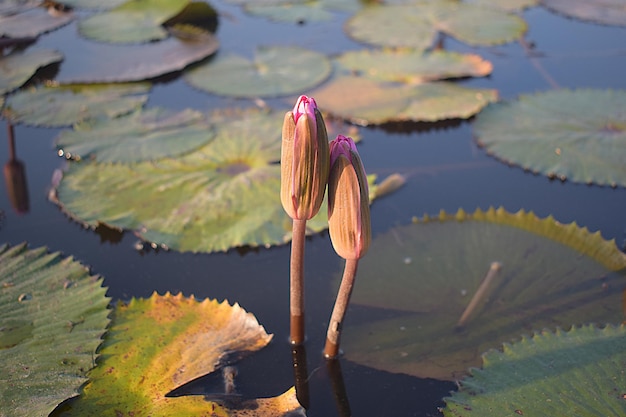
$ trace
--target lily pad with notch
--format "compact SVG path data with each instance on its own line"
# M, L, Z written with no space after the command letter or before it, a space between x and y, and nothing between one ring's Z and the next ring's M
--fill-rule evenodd
M460 41L472 45L489 46L510 42L522 36L526 30L526 23L520 17L501 10L448 0L436 1L423 0L406 5L380 5L363 8L348 20L345 27L346 33L355 40L382 47L402 47L425 50L432 46L439 32L453 37Z
M291 240L291 219L285 214L280 201L280 135L284 113L253 110L231 110L211 114L210 118L217 136L206 145L180 156L130 164L88 162L70 163L52 198L72 217L91 228L103 223L112 228L133 230L141 239L157 245L179 251L202 252L218 252L241 246L259 247L283 244ZM308 233L316 233L328 228L325 205L316 217L307 223ZM376 186L371 183L371 196L376 196Z
M480 355L490 348L517 338L522 334L545 328L568 327L575 324L618 322L623 320L622 295L626 288L626 255L617 248L614 241L605 241L598 232L592 233L574 223L564 225L551 217L540 219L531 212L508 213L503 208L477 211L470 214L460 210L454 216L443 212L433 218L427 217L412 224L394 229L374 239L368 254L359 263L359 278L352 297L353 304L364 307L367 320L354 313L345 325L342 345L348 360L387 371L446 380L458 379L470 367L480 365Z
M316 86L326 79L331 73L331 63L323 54L297 46L257 47L255 58L251 61L242 56L234 55L218 55L211 61L187 71L184 79L191 85L204 91L220 95L238 97L273 97L290 95L305 91Z
M607 25L626 26L626 9L623 0L541 0L541 3L547 8L560 14L581 20L594 22Z
M517 100L490 105L477 118L473 126L477 142L490 153L500 159L536 173L541 173L551 178L603 185L626 187L626 114L623 110L626 106L626 91L589 89L569 90L564 89L520 96Z
M6 36L12 38L18 38L37 37L43 34L57 29L68 24L74 20L75 16L72 11L57 9L54 4L48 7L27 8L19 13L7 15L0 15L0 36Z
M129 82L149 79L173 72L182 70L190 64L203 60L217 51L219 47L219 43L216 37L208 32L193 26L179 24L166 29L176 35L162 41L139 45L113 45L88 42L77 43L79 61L69 62L71 72L67 73L61 72L57 78L60 83L96 83Z
M22 123L37 126L58 127L69 126L85 120L99 117L114 118L140 108L146 103L151 85L147 83L137 83L133 84L72 84L64 85L52 84L31 89L20 91L8 97L3 115L14 123Z
M102 118L79 123L73 130L62 131L57 138L57 146L62 154L68 158L77 159L89 158L104 162L127 164L144 161L150 161L168 157L174 158L191 152L209 143L215 136L215 131L204 114L196 110L188 109L177 112L158 108L137 111L127 116L114 119Z
M415 85L401 85L382 82L363 77L353 76L338 76L311 93L325 110L333 115L360 125L378 124L403 121L434 121L458 118L467 118L477 113L490 102L497 101L497 90L467 88L460 85L448 82L427 83Z
M183 11L192 2L176 0L129 0L108 11L95 14L79 21L78 28L81 35L87 38L104 42L119 43L139 43L166 39L169 35L163 24Z

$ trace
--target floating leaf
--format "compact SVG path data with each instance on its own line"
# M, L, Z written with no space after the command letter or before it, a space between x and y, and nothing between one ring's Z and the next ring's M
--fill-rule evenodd
M192 86L216 94L238 97L274 97L295 94L316 86L328 77L331 71L330 61L323 54L295 46L275 46L273 47L258 47L254 61L250 61L243 57L235 55L219 55L211 61L188 72L185 78Z
M522 36L526 29L526 23L519 17L499 10L446 0L440 1L423 1L408 5L381 5L364 8L349 19L346 25L346 32L356 40L375 45L393 47L408 47L423 51L433 45L438 30L461 41L473 45L494 45L509 42Z
M214 371L229 363L266 346L272 338L257 321L255 317L236 304L232 307L225 301L221 303L207 299L201 301L167 293L162 296L154 293L150 299L133 299L127 304L118 304L114 313L112 325L100 350L103 360L89 374L90 379L80 396L61 411L60 416L81 416L90 415L109 416L128 415L137 416L197 416L201 415L238 416L281 416L293 411L304 416L293 389L278 397L246 401L235 395L220 394L226 399L225 404L235 404L233 411L215 402L207 401L201 396L165 397L170 391L194 379Z
M276 5L256 4L251 2L245 5L245 11L253 15L264 17L274 21L299 23L327 21L332 19L333 15L332 11L325 9L323 3L315 0L311 2L295 3L289 3Z
M91 10L95 9L100 10L109 10L113 8L117 7L123 4L127 0L108 0L104 2L100 0L63 0L63 4L64 4L73 8L82 9L87 9Z
M626 326L608 326L602 329L588 325L565 332L559 329L556 333L545 331L523 338L520 342L504 345L503 352L492 350L483 356L483 369L473 369L470 376L460 382L460 390L445 400L447 404L443 415L449 417L537 415L558 417L583 416L598 417L626 415Z
M521 10L538 5L539 0L469 0L468 3L482 6L496 8L512 12Z
M432 121L455 118L466 118L475 114L490 102L498 99L496 90L466 88L455 84L442 82L412 86L402 85L391 85L361 77L345 76L336 78L311 94L324 110L357 124L362 125L401 121Z
M4 94L13 90L21 86L33 76L38 69L52 63L61 61L64 58L62 54L54 50L38 49L39 50L14 51L4 56L0 56L0 94Z
M430 81L471 76L478 77L490 74L492 70L492 64L477 55L452 52L440 50L427 53L413 51L367 50L350 51L338 56L335 60L341 70L355 72L362 76L376 80L409 83L415 84Z
M207 252L224 251L237 246L267 246L285 243L290 240L291 223L280 203L280 170L277 162L280 157L280 134L284 113L251 111L243 112L236 111L231 114L215 114L211 116L216 132L216 138L201 148L179 157L126 165L89 162L71 163L57 188L57 200L71 216L92 227L104 223L114 228L132 230L143 239L178 251ZM322 208L319 215L307 224L309 234L327 229L326 209Z
M348 359L375 368L418 376L454 380L469 367L479 365L481 352L537 329L593 322L607 323L622 320L622 294L626 287L626 256L611 242L574 224L564 225L551 218L539 219L532 213L520 211L512 215L501 209L467 213L460 210L456 215L440 214L439 218L429 219L395 229L373 241L368 254L360 261L358 282L351 300L356 304L381 309L380 319L359 325L345 324L343 346Z
M2 415L6 417L48 415L62 400L77 395L79 387L86 381L87 370L91 369L97 356L96 351L109 320L107 307L109 300L105 295L106 289L101 286L103 280L89 274L89 269L70 258L64 258L60 253L48 253L46 248L28 250L25 244L14 246L0 245L0 408Z
M71 22L74 18L74 14L70 11L59 11L52 6L46 9L41 7L32 8L17 14L4 16L0 16L0 36L5 36L15 38L36 37L42 34L59 28Z
M106 12L95 14L79 21L78 26L81 35L94 40L115 43L130 43L145 42L164 39L168 36L168 32L161 25L179 13L188 5L190 1L170 0L129 0L119 6Z
M179 25L175 29L177 34L181 38L173 37L162 41L144 45L128 46L116 46L101 44L89 44L80 55L80 60L74 68L78 72L68 75L62 74L58 77L59 81L64 83L115 82L124 82L144 80L184 69L187 65L201 60L213 54L219 48L219 43L215 37L209 33L198 29Z
M609 25L626 26L626 7L623 0L541 0L542 4L546 7L563 15L588 21Z
M4 110L4 116L8 118L14 123L24 123L37 126L59 127L72 125L78 122L103 115L109 118L113 118L130 112L143 106L147 100L150 83L139 84L61 85L49 85L18 92L8 98L7 106Z
M41 4L41 0L5 0L0 3L0 16L7 16L17 14L37 7Z
M157 108L144 111L139 111L123 118L95 120L77 125L74 130L62 131L57 140L57 145L68 158L81 159L90 157L102 162L117 162L126 164L136 162L154 160L167 157L176 157L191 152L214 139L215 133L203 114L191 109L175 112Z
M581 89L577 90L559 90L520 96L516 101L493 104L477 118L474 128L478 143L486 148L488 152L505 161L519 165L534 172L540 172L552 178L567 179L578 182L615 186L626 186L626 116L623 110L626 106L626 91Z

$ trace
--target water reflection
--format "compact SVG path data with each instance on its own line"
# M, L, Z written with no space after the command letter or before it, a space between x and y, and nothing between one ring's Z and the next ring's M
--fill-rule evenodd
M3 171L6 187L6 191L11 205L17 214L26 214L29 210L29 198L25 166L23 162L17 159L16 152L14 130L13 125L7 121L8 146L9 150L9 159L4 166Z

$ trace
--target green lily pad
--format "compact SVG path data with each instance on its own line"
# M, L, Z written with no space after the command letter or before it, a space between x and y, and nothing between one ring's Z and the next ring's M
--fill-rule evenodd
M275 46L273 47L258 47L254 61L235 55L219 55L208 63L188 71L185 77L186 81L195 87L216 94L238 97L272 97L296 94L316 86L326 79L331 73L331 63L323 54L295 46Z
M90 275L88 268L75 261L58 253L48 253L46 248L28 249L25 244L10 247L6 245L0 246L0 338L0 408L2 415L7 417L47 415L61 402L70 397L77 395L79 387L87 380L86 374L94 365L97 356L96 349L102 342L101 338L109 321L108 299L100 278Z
M140 238L157 245L179 251L206 252L224 251L239 246L268 246L286 243L291 239L291 220L284 212L280 203L280 170L279 165L281 140L280 135L284 113L251 111L214 114L211 117L217 137L206 145L182 156L126 165L89 162L71 163L57 187L55 199L70 216L91 227L104 223L113 228L133 230ZM307 223L309 234L327 229L326 209L322 208L318 216ZM376 187L372 186L371 196L376 196Z
M566 331L558 330L554 333L546 331L522 338L520 342L504 345L503 352L492 350L483 356L483 369L473 369L470 376L461 381L460 390L445 400L448 406L443 410L446 417L473 416L488 417L526 415L565 417L575 416L596 417L626 415L626 326L608 326L602 329L589 325Z
M244 6L244 10L250 14L267 18L271 20L280 22L297 23L318 22L331 20L334 16L335 12L355 12L364 7L359 0L264 0L229 0L230 3L238 4Z
M409 5L381 5L364 8L347 21L345 29L348 35L358 41L380 46L413 48L419 50L424 50L432 46L438 32L442 32L468 44L485 46L506 43L521 37L526 29L526 23L519 17L500 10L447 0L435 1L426 0Z
M606 323L623 320L622 295L626 288L626 255L618 250L614 243L573 223L564 225L551 218L539 219L532 213L521 211L511 214L501 208L467 214L461 210L455 216L442 213L438 217L397 228L373 240L367 256L360 260L358 279L352 298L353 303L380 311L379 319L361 324L345 323L342 346L347 358L358 363L392 372L449 380L457 379L468 367L480 365L480 354L488 349L538 329L594 322Z
M177 0L129 0L119 6L106 12L95 14L79 21L78 28L81 35L94 40L115 43L132 43L145 42L164 39L168 37L168 33L162 26L165 22L179 13L189 4L188 0L183 1Z
M78 122L103 115L109 118L114 118L142 107L148 99L148 95L151 85L147 83L142 84L60 85L49 85L19 92L9 97L3 115L8 118L14 123L23 123L38 126L58 127L72 125Z
M61 132L57 139L57 145L60 149L59 153L69 158L80 160L86 158L96 159L100 162L130 163L155 160L167 157L176 157L190 152L210 142L216 135L203 113L191 109L175 112L157 108L144 111L139 111L127 116L114 119L101 119L79 124L74 129Z
M626 186L626 115L623 110L626 106L626 91L581 89L577 90L559 90L521 96L515 101L499 103L489 106L477 119L473 127L478 143L498 158L532 171L563 180L614 186Z
M153 416L243 416L263 416L304 415L293 388L278 397L245 401L235 393L219 393L213 397L225 399L224 405L198 396L165 397L170 391L194 379L217 370L238 358L256 351L266 346L272 338L252 315L239 306L207 299L202 301L168 293L162 296L155 294L148 299L133 299L127 304L120 303L116 306L112 322L101 349L102 361L89 373L89 379L80 396L61 410L59 416L84 416L89 415L110 416L129 415L138 417Z
M180 38L175 36L162 41L148 44L119 46L91 43L82 51L79 62L72 68L73 72L69 74L60 73L58 80L63 83L90 83L129 82L149 79L169 73L182 70L188 65L201 60L215 53L219 47L219 43L215 37L208 32L195 28L183 25L178 25L167 30L174 31Z
M13 90L21 86L33 76L38 69L45 66L63 60L63 55L57 51L44 49L34 49L25 51L14 51L4 56L0 56L0 94L4 94Z
M49 9L41 7L31 8L20 13L4 16L0 16L0 36L5 36L13 38L35 37L59 28L71 22L75 16L71 11L60 11L51 6Z
M528 8L533 7L539 4L539 0L470 0L466 0L468 4L473 4L488 7L496 8L511 12L519 11Z
M388 84L362 77L348 76L339 76L311 94L323 110L359 125L378 124L402 121L433 121L457 118L467 118L477 113L490 102L497 100L497 91L488 89L473 89L450 83L442 82L413 85L399 85Z
M463 54L454 52L439 50L428 53L412 51L368 50L346 52L335 58L339 69L343 71L356 72L360 75L374 80L400 82L414 84L437 80L464 77L478 77L490 74L492 70L492 64L477 55L471 54Z
M561 14L586 21L590 21L602 24L621 26L626 26L626 7L623 0L541 0L542 4L549 9Z

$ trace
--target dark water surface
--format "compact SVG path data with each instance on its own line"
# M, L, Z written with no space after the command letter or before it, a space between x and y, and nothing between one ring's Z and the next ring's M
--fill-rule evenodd
M236 301L256 316L275 339L268 347L239 364L238 386L246 396L278 395L293 384L292 360L288 337L288 246L254 250L239 250L209 255L194 255L160 251L137 251L133 234L107 230L89 231L69 219L47 198L53 172L65 164L56 154L53 141L59 130L16 126L17 155L26 165L31 211L20 216L13 211L4 188L0 195L0 209L5 212L0 224L0 242L15 244L26 241L33 247L43 246L71 255L104 276L111 298L149 297L154 290ZM564 224L574 221L622 245L626 228L626 190L558 182L505 165L486 155L473 141L470 121L426 125L411 125L398 129L376 127L361 130L363 141L359 148L367 171L383 177L396 171L408 176L407 184L395 194L377 201L371 209L374 236L396 225L409 223L412 217L446 211L504 206L508 211L530 210L542 217L551 214ZM446 49L476 53L495 64L490 77L461 81L468 85L498 89L503 99L514 99L517 95L561 87L626 89L626 29L573 21L536 7L523 14L530 26L525 40L535 46L531 57L519 43L489 48L472 48L446 38ZM381 372L342 360L340 364L350 405L354 416L435 416L443 398L455 384ZM307 350L311 389L311 405L308 416L340 416L321 351L335 291L330 282L342 269L325 232L307 241ZM340 28L346 16L339 15L331 22L296 25L273 23L241 14L240 8L216 2L212 3L222 14L217 34L223 52L235 51L250 56L257 45L296 44L330 54L363 47L347 39ZM251 101L220 98L194 90L174 75L158 82L153 88L148 105L178 109L189 107L204 111L220 107L252 105ZM70 76L74 66L80 66L80 52L87 42L78 38L75 23L42 37L36 46L58 48L67 56L59 71L59 78ZM293 104L287 100L271 100L267 103L276 108L288 108ZM0 161L8 161L8 147L1 145ZM0 129L0 143L7 143L6 128ZM205 386L199 383L189 389L200 393ZM211 378L206 379L206 390L211 390Z

